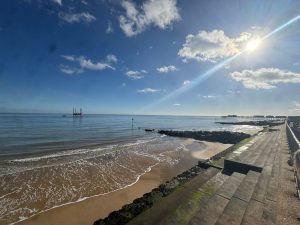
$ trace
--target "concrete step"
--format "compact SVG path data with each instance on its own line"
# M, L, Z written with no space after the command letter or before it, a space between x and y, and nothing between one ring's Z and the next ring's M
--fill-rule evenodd
M204 204L203 205L199 211L193 218L189 223L189 225L213 225L222 214L224 209L243 180L245 176L244 174L234 173L224 182L224 183L220 188L216 194L214 195Z
M223 214L219 218L215 224L218 225L239 225L241 222L244 214L247 207L247 202L244 201L237 198L233 197L229 202L225 208Z
M265 140L265 135L268 135L266 134L262 135L264 136L257 137L257 140L246 150L239 155L232 158L230 159L237 161L242 161L248 158L248 156L250 156L253 152L257 151L257 148L262 145L266 143Z
M242 200L246 202L249 202L255 189L257 183L261 174L257 172L251 171L249 171L245 178L238 188L233 196Z
M276 220L277 216L276 210L277 202L272 201L270 200L266 200L266 203L264 204L262 216L261 220L261 224L270 225L276 224Z
M206 204L202 206L201 210L192 219L189 223L189 225L214 225L216 221L220 216L223 212L224 208L225 208L229 201L228 199L215 194Z
M253 162L254 162L257 157L257 155L260 155L263 150L268 147L269 144L271 139L272 139L272 135L268 133L266 133L262 139L262 140L259 141L258 145L255 146L251 151L247 152L246 151L244 155L243 153L239 159L240 162L249 164Z
M278 134L275 133L273 132L267 135L269 136L267 140L265 140L265 143L258 147L257 148L257 149L252 155L247 158L245 162L252 164L256 164L254 163L259 160L263 160L267 155L271 150L272 152L273 146L274 144L278 135Z
M252 171L249 171L248 173L239 186L226 206L221 216L220 216L215 224L218 225L240 225L243 219L243 217L250 201L251 197L253 193L260 176L260 173Z
M269 146L262 151L260 156L255 160L254 165L256 165L262 167L266 164L267 161L271 154L272 155L275 151L276 153L279 146L279 144L277 140L279 135L278 133L275 137L277 139L272 139L272 142L270 142Z
M268 184L271 177L272 171L272 167L270 166L265 166L263 169L263 170L258 181L252 196L252 199L264 203L265 201Z
M235 192L238 188L243 180L246 176L245 175L240 173L234 172L229 178L221 187L217 193L220 196L228 199L229 200L231 199Z
M275 224L276 220L276 202L278 185L279 167L279 160L277 152L281 149L278 143L274 143L272 150L269 154L269 158L265 161L267 162L263 169L262 173L259 179L246 211L242 221L242 225L254 225L259 224L270 225Z
M253 199L251 199L248 205L242 220L241 224L244 225L260 225L261 223L261 219L263 212L264 204L261 202L257 201Z
M279 164L278 157L276 154L273 164L271 176L268 185L266 195L266 199L277 202L277 193L278 189L279 173L280 169Z

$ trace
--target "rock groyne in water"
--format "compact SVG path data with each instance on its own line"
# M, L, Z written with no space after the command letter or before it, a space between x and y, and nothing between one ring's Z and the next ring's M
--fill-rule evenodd
M159 185L159 187L152 189L152 191L145 194L140 198L135 199L132 203L125 205L119 210L111 212L107 217L99 220L95 221L93 225L124 225L141 213L150 208L156 203L190 180L204 171L210 167L216 167L212 165L209 165L204 162L199 161L198 165L197 165L173 178L169 181L163 184ZM193 138L199 140L211 141L225 143L235 144L251 136L248 134L235 132L221 131L211 131L213 132L205 131L170 131L162 130L158 133L172 136L181 137ZM218 154L211 158L212 160L216 160L225 155L235 149L231 147L226 150Z
M178 137L191 138L202 141L217 142L223 143L226 144L235 144L246 138L249 138L251 135L239 132L219 131L183 131L163 130L159 130L158 133L161 134L165 134L165 135Z

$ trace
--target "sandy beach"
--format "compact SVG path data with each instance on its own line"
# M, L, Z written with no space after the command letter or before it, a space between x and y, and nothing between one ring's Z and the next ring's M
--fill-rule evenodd
M22 221L16 224L23 225L62 225L66 224L79 225L91 225L97 219L106 217L111 212L119 209L125 204L130 203L135 199L142 196L145 193L150 191L154 188L193 166L201 157L205 159L231 146L219 143L201 142L190 139L182 139L187 149L179 152L172 151L165 153L171 156L180 154L181 156L179 162L173 166L171 166L161 163L152 168L151 171L147 172L133 185L120 190L118 190L108 194L92 197L80 202L69 204L40 213L26 220Z
M91 225L96 220L102 217L106 216L111 212L120 208L125 204L132 202L135 199L142 196L145 193L150 191L165 180L162 179L163 175L159 166L156 166L149 172L142 176L139 181L135 184L129 187L108 194L90 198L85 200L84 201L55 208L39 214L27 220L17 223L18 224L27 225L31 224L42 225L62 225L66 224L81 225Z

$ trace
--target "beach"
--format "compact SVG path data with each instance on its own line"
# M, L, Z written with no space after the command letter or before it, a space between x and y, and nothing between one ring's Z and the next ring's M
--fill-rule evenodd
M131 202L136 198L192 167L201 159L207 159L232 145L196 140L189 138L181 138L158 134L157 132L146 132L142 129L128 127L128 121L132 117L124 116L99 115L93 116L87 116L81 120L66 117L62 118L55 115L37 115L6 115L2 118L6 123L6 129L3 128L2 133L12 138L6 139L5 146L0 148L0 225L13 223L26 224L68 224L66 220L73 219L81 224L90 224L96 219L107 216L111 211L119 209L123 205ZM199 130L199 126L211 131L215 130L254 133L261 129L256 127L221 125L215 124L215 118L205 117L176 117L177 124L174 124L174 117L162 117L142 116L135 119L136 127L139 123L151 127L169 127L180 130Z
M187 148L179 152L180 158L176 164L170 166L162 162L153 167L139 178L137 182L129 186L113 192L103 195L92 197L80 202L69 204L42 212L28 219L16 224L25 225L29 224L44 225L58 225L63 224L86 225L90 225L97 219L106 217L111 212L119 209L124 205L130 203L135 199L150 191L154 188L193 166L197 164L200 156L207 157L218 152L222 151L231 146L232 145L226 145L219 143L199 142L192 139L182 139L182 142ZM167 154L173 157L178 156L178 152L169 151ZM210 152L214 149L213 153Z

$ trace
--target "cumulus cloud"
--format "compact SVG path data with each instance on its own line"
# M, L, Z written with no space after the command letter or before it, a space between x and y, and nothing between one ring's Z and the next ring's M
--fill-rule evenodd
M173 65L169 65L171 66L165 66L158 68L157 69L158 72L161 73L167 73L179 70Z
M276 85L282 83L300 83L300 73L297 73L283 70L276 68L259 68L261 69L253 70L244 70L240 72L234 72L230 74L232 78L236 81L241 82L246 88L251 89L269 89L276 88Z
M125 9L127 15L121 15L119 18L120 26L124 33L129 37L136 35L144 31L148 26L153 25L162 29L165 29L172 24L172 22L180 20L179 10L176 5L176 0L148 0L143 3L139 8L132 1L124 0L121 2L121 6Z
M88 23L92 22L96 20L96 17L87 12L77 13L66 13L60 12L59 14L59 18L64 21L68 23L76 23L83 22Z
M144 78L144 74L148 73L147 72L146 70L136 71L131 70L129 71L128 71L125 73L127 77L128 77L133 80L136 80Z
M76 56L65 55L61 56L67 61L77 63L76 67L72 67L64 65L61 65L60 68L61 71L68 74L81 73L85 71L83 70L95 70L100 71L106 69L110 69L115 70L115 67L113 67L113 64L117 62L117 58L115 55L111 54L106 56L106 60L102 62L94 62L90 59L84 56L74 57Z
M190 34L186 36L185 42L180 50L179 49L178 56L183 58L184 63L191 59L199 61L205 61L216 62L221 59L229 57L239 53L244 46L247 41L251 38L251 34L245 32L241 33L239 37L231 38L226 35L223 30L215 30L211 31L200 31L197 35Z
M155 93L160 91L162 91L158 89L147 88L143 89L137 90L137 92L142 93Z
M173 105L173 106L177 106L177 107L182 105L180 103L176 103L174 104Z
M184 82L183 80L183 85L189 85L191 82L192 81L186 80Z

